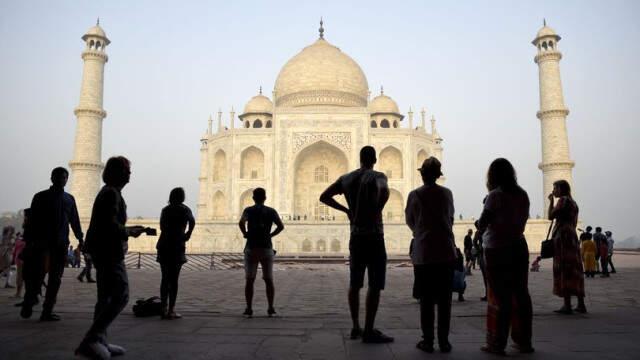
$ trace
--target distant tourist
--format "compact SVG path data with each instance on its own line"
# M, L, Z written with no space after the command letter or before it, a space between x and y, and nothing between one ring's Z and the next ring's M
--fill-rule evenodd
M82 254L84 258L84 267L82 271L80 273L77 278L80 282L83 282L86 277L87 282L90 283L95 283L95 280L93 279L91 271L93 266L93 262L90 255L84 250L86 249L82 249Z
M452 230L454 218L454 206L452 193L448 188L438 185L435 181L442 175L440 161L434 157L430 157L423 162L419 171L424 185L410 192L405 212L406 222L413 234L411 257L414 267L414 286L413 293L420 299L420 319L423 340L417 343L416 347L426 352L434 352L434 309L437 304L438 311L438 321L437 332L440 351L446 353L451 351L452 347L449 341L449 335L451 311L451 300L455 261L457 257L454 236ZM461 253L458 258L461 264L463 260Z
M524 232L529 215L530 202L527 193L518 185L515 170L510 162L503 158L498 158L490 164L487 175L487 187L489 193L485 200L483 211L478 223L479 231L484 231L483 240L488 291L487 328L486 344L480 349L485 352L504 355L510 329L514 346L522 353L530 353L534 351L531 343L532 331L532 304L528 289L528 262L529 254Z
M33 243L29 250L31 258L25 263L25 267L31 267L31 280L26 282L25 295L21 311L22 318L30 318L32 314L32 308L38 302L38 298L45 275L48 268L47 286L40 321L57 321L61 318L53 312L68 255L67 250L69 246L69 226L73 231L74 235L80 244L84 241L74 196L63 191L68 179L68 171L62 167L58 167L52 170L51 176L52 186L48 189L35 194L30 207L31 211L30 219L32 234L28 241Z
M177 297L179 276L181 268L187 261L185 253L185 244L190 238L195 226L195 220L190 208L184 205L185 197L185 193L183 189L178 187L171 190L169 198L169 204L162 209L160 220L161 233L156 246L157 252L157 260L160 264L162 277L161 280L160 293L162 313L161 318L170 320L182 318L180 314L175 312L175 306Z
M473 244L474 242L474 248L477 249L477 259L479 267L480 268L483 281L484 289L484 294L480 300L483 301L487 301L487 287L486 272L486 268L484 256L483 240L482 238L483 234L481 231L477 230L474 235Z
M602 227L596 227L593 237L597 247L598 255L600 262L601 273L602 271L601 277L605 278L610 276L608 269L608 245L607 238L602 232Z
M12 257L12 263L16 265L16 292L14 296L16 298L22 298L23 282L23 266L22 253L26 245L26 243L22 235L19 231L16 236Z
M472 253L473 243L472 237L473 233L472 229L469 229L466 236L464 238L464 246L465 270L467 275L472 275L471 273L471 269L473 261L473 257Z
M583 268L585 276L593 278L596 272L596 257L597 249L595 243L592 239L591 233L589 236L583 236L587 233L583 233L580 237L582 239L580 245L580 251L582 258L583 264Z
M2 276L6 276L6 279L4 287L9 289L10 285L9 283L11 272L11 262L13 249L13 245L15 230L14 226L7 226L3 228L2 238L2 242L0 244L0 279Z
M614 246L614 242L615 242L612 236L612 232L610 231L606 231L605 234L607 236L608 252L608 264L611 268L610 274L611 273L616 273L616 271L613 263L612 260Z
M578 206L571 196L571 189L569 183L564 180L558 180L553 185L553 192L548 197L549 201L548 218L555 221L553 236L554 251L553 256L553 276L554 282L553 293L564 299L564 305L554 312L562 314L572 314L574 310L579 313L586 313L587 311L584 301L585 292L584 287L583 267L580 258L578 239L576 228L579 210ZM577 296L578 304L575 310L571 306L571 296ZM556 204L554 198L559 198Z
M74 267L75 263L74 249L73 246L69 246L69 248L67 252L66 267Z
M285 228L279 215L275 209L264 205L266 198L266 191L262 188L257 188L253 190L253 198L255 205L245 208L240 219L239 224L240 229L246 241L244 252L244 262L246 282L245 283L245 292L246 308L243 315L251 318L253 314L252 305L254 290L254 284L257 274L258 264L261 264L263 279L265 283L268 306L267 313L270 317L276 314L274 306L274 300L275 290L273 276L273 266L275 253L272 242L272 238L278 235ZM274 223L276 226L275 230L272 230Z
M81 250L81 246L79 245L74 249L73 254L73 261L74 259L73 266L75 268L80 268L81 266L81 255L82 257Z
M107 329L127 304L129 297L129 283L124 258L128 248L128 236L139 237L145 230L142 226L130 227L125 226L127 219L126 204L121 194L122 190L129 181L131 172L129 160L123 156L109 158L103 171L102 178L105 184L97 195L93 205L89 227L87 233L86 250L93 260L96 268L97 278L97 300L92 324L75 352L78 355L96 359L108 359L112 356L124 355L125 351L124 347L107 343Z
M464 257L462 253L458 247L456 247L456 257L454 269L452 288L452 293L458 293L458 302L465 302L464 294L466 287L466 272L464 264Z
M349 246L350 252L350 282L348 294L350 311L353 325L351 332L351 339L361 338L364 343L384 343L393 342L393 338L374 328L374 323L378 308L381 290L385 288L387 255L385 246L382 216L382 211L389 198L389 189L387 183L387 178L383 173L372 170L377 160L374 147L364 146L360 151L360 168L342 176L321 194L320 201L325 204L346 214L350 221L350 227L351 233ZM368 289L366 303L364 331L359 324L359 299L360 290L364 285L364 275L368 269ZM333 197L344 193L348 208L336 201Z

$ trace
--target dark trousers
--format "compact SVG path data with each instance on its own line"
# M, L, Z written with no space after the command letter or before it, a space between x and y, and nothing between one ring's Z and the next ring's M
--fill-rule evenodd
M85 266L79 275L78 278L82 279L86 276L87 281L88 280L92 280L92 278L91 271L93 266L93 262L90 256L84 255Z
M611 268L611 272L615 273L616 271L615 267L612 261L612 255L608 255L608 264Z
M128 302L129 298L129 289L128 278L126 268L123 260L116 262L107 262L95 261L97 286L97 302L95 306L94 319L92 324L89 330L85 336L85 341L90 342L98 341L106 344L107 329L124 308Z
M438 323L437 332L439 344L447 343L450 328L451 308L451 301L453 277L453 264L425 264L414 266L415 283L414 284L414 292L420 301L420 322L424 340L429 343L433 343L434 337L435 307L437 304L438 314Z
M487 286L486 271L486 267L484 257L484 253L483 255L482 253L478 255L478 262L482 277L485 291L485 296L486 298L487 290Z
M609 274L608 267L609 260L608 256L601 256L600 259L601 270L603 275L607 275Z
M25 287L24 306L33 306L38 300L42 284L48 271L47 285L43 307L43 314L50 314L52 311L57 299L57 295L60 287L65 265L66 255L66 248L62 248L46 251L31 251L25 262Z
M161 276L160 296L163 309L167 306L167 301L168 299L169 308L173 309L175 305L177 297L179 275L182 265L181 263L169 262L161 262L161 270L162 278Z
M517 344L525 348L531 346L532 328L532 304L528 289L528 252L526 242L522 241L512 246L501 248L485 248L485 262L488 290L487 331L487 344L493 348L503 350L506 346L510 328L512 340Z

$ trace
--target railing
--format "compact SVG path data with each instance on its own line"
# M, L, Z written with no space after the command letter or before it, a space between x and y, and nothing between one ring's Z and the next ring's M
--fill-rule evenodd
M183 265L183 269L192 270L220 270L242 268L243 264L243 253L225 253L219 252L208 254L187 254L187 263ZM125 257L125 264L127 268L134 269L147 269L160 270L160 265L156 260L156 254L150 253L137 253L128 253Z

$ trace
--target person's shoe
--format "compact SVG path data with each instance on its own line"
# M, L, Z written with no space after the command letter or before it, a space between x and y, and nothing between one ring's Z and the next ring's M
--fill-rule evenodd
M270 318L271 316L272 318L272 316L277 314L274 308L272 307L267 310L267 313Z
M525 346L523 346L515 343L511 345L512 348L521 353L526 354L534 353L535 351L535 350L531 345Z
M426 340L422 340L416 344L416 348L428 353L433 353L434 351L434 347L432 342L427 342Z
M555 313L566 315L570 315L574 313L573 312L572 309L564 306L557 310L554 310Z
M111 359L111 354L108 349L105 345L97 341L93 342L85 342L83 341L80 345L75 351L75 355L90 359L105 360Z
M482 351L487 353L503 356L507 355L503 349L498 349L488 345L484 345L479 349Z
M484 296L480 298L480 300L486 302L487 300L487 296Z
M458 297L458 301L460 302L464 302L465 300L464 296L462 295L464 294L459 294Z
M77 280L80 282L84 282L84 279L82 275L78 275L80 276L77 276Z
M357 339L362 337L363 332L361 328L359 327L357 328L352 328L350 335L350 339L353 340Z
M243 316L247 317L248 318L252 318L253 313L252 309L246 308L243 314Z
M33 309L32 311L32 306L25 304L23 304L20 312L20 316L24 319L29 319L32 315Z
M61 319L62 318L58 315L54 313L42 313L40 319L41 322L51 322L60 321Z
M126 349L124 347L114 344L106 344L105 346L112 357L121 356L122 356L126 353Z
M574 311L581 314L586 314L587 312L586 306L578 306L572 310Z
M362 338L362 342L365 343L375 343L373 344L389 343L394 341L394 338L386 335L381 332L380 330L374 329L369 332L363 332Z
M174 311L170 311L167 316L168 319L170 320L181 319L182 317L182 315Z
M88 283L95 283L97 282L93 279L88 277L87 280Z
M451 344L447 341L445 342L439 343L439 346L440 352L444 353L448 353L451 352L452 348Z

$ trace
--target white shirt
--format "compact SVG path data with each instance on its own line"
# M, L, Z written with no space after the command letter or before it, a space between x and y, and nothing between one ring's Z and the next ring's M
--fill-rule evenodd
M434 184L432 185L424 185L416 189L409 194L405 211L406 222L412 231L413 235L412 247L410 252L412 262L417 265L422 264L451 262L456 258L454 236L452 230L454 211L453 195L448 188Z

